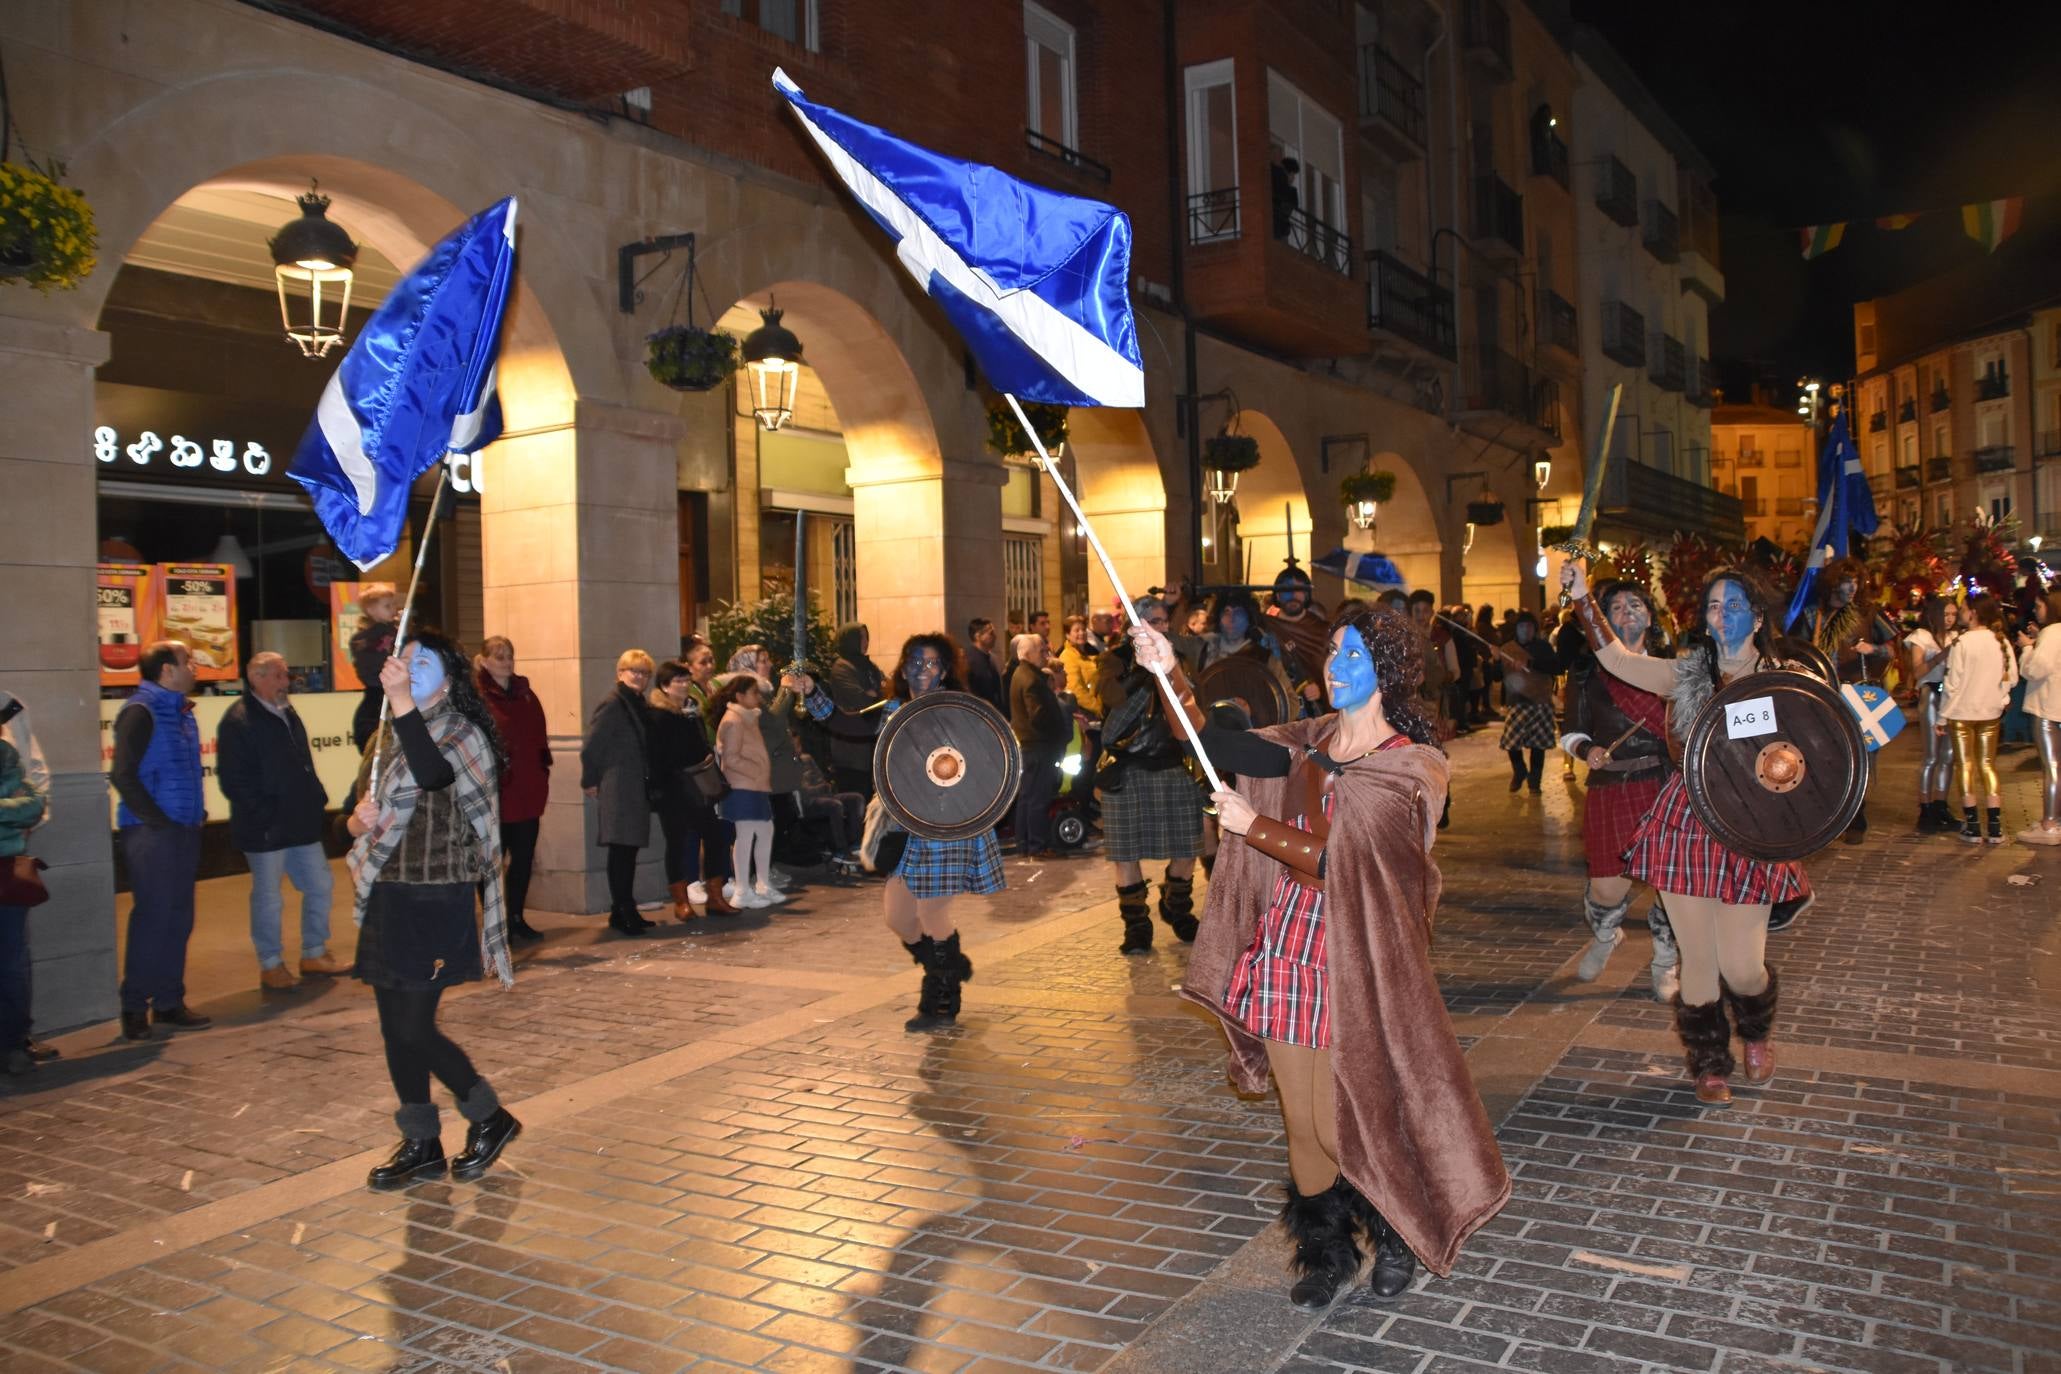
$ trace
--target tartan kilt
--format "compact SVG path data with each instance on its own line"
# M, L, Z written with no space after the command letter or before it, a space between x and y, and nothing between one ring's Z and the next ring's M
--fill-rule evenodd
M1728 904L1758 905L1790 900L1808 891L1800 864L1792 861L1776 862L1755 860L1728 850L1712 836L1690 807L1682 774L1677 771L1666 781L1652 810L1640 825L1625 856L1623 873L1662 892L1715 899Z
M1202 850L1204 797L1183 766L1154 769L1126 765L1121 788L1101 793L1101 819L1107 860L1118 863L1198 857Z
M1592 771L1584 802L1583 840L1589 878L1621 877L1625 870L1624 856L1646 815L1651 811L1661 791L1668 771L1664 765L1652 768L1646 775L1600 785L1595 781L1599 775Z
M895 870L916 898L933 898L963 895L988 895L1003 890L1005 885L998 842L992 830L959 840L935 840L910 833L900 864Z
M423 991L481 979L484 973L479 930L476 919L476 883L436 883L373 882L359 931L352 977L378 988Z
M1536 749L1549 750L1557 747L1558 741L1555 725L1555 715L1551 702L1536 702L1514 698L1505 705L1506 717L1499 745L1501 749Z

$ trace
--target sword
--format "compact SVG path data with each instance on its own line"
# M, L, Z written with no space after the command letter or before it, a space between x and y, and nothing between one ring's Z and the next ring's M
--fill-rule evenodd
M1603 749L1605 765L1610 762L1616 748L1620 747L1625 743L1635 734L1645 728L1641 722L1635 721L1622 734Z
M806 512L796 510L795 514L794 595L792 638L793 662L791 670L796 675L807 674L808 644L808 618L806 588Z
M1621 399L1622 383L1612 386L1595 452L1585 476L1583 497L1570 538L1555 546L1554 550L1570 557L1590 561L1598 555L1588 542L1594 525L1600 500L1602 483L1607 469L1611 439ZM1564 608L1571 602L1572 597L1563 590L1558 604Z

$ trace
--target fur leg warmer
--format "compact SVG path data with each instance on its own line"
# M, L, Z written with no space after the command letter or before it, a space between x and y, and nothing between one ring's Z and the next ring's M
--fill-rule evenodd
M1676 1029L1686 1052L1688 1072L1693 1079L1713 1074L1729 1078L1736 1066L1731 1051L1732 1028L1722 1000L1700 1005L1685 1004L1678 995L1674 1003Z
M1724 989L1724 999L1730 1008L1732 1019L1741 1040L1750 1044L1764 1042L1770 1038L1778 1003L1778 980L1775 967L1767 966L1768 984L1762 992L1750 996L1736 993L1728 987Z

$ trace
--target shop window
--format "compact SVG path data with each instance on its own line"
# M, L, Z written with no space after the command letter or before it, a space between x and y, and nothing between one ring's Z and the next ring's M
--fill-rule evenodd
M1038 535L1005 535L1003 547L1007 620L1011 625L1027 625L1030 612L1045 606L1042 540Z
M1038 6L1027 2L1023 9L1028 84L1027 129L1070 150L1079 148L1076 90L1076 36L1073 28Z
M721 13L733 17L748 18L768 33L814 52L820 50L820 0L721 0Z

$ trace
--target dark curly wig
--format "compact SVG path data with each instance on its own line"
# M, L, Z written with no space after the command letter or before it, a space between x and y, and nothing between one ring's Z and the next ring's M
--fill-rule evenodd
M940 631L913 635L904 641L898 653L891 683L893 699L904 701L911 700L911 691L906 674L906 664L912 652L921 648L928 648L936 652L944 668L942 677L934 690L965 691L965 659L956 641L949 635Z
M1422 639L1416 625L1406 614L1356 603L1333 617L1330 634L1349 626L1358 632L1373 658L1382 711L1390 726L1418 744L1436 745L1436 734L1419 698L1423 682Z
M454 710L481 731L493 751L497 778L505 774L507 762L506 750L492 716L479 692L471 661L462 646L435 629L410 627L408 642L429 649L438 656L444 670L448 688L447 699ZM395 651L404 657L408 656L405 644Z
M1777 605L1777 593L1763 577L1748 568L1732 567L1716 570L1706 578L1696 600L1693 624L1682 637L1683 644L1692 651L1700 646L1709 649L1706 660L1713 685L1721 685L1721 649L1708 627L1707 608L1712 589L1722 582L1736 582L1744 591L1750 606L1761 622L1751 638L1761 664L1775 665L1784 661L1776 645L1784 607Z

